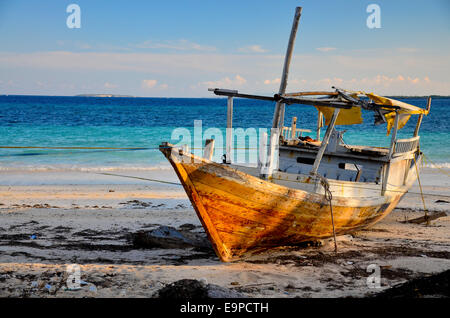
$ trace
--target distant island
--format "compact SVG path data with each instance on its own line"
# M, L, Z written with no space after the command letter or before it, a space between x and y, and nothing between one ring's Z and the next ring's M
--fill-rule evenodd
M123 95L107 94L78 94L80 95L75 95L75 97L135 97L133 96L127 95Z

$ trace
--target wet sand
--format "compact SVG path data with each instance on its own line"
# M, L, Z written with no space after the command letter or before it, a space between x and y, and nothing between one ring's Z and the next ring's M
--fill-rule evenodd
M161 288L181 279L193 279L223 287L246 297L364 297L377 294L401 283L450 269L450 215L432 221L430 225L402 223L402 221L423 215L423 205L416 185L390 215L369 229L338 237L338 253L334 254L334 244L330 238L318 244L276 248L235 263L221 263L211 248L182 247L178 248L142 248L135 246L130 238L131 234L167 226L205 236L202 227L181 187L139 181L111 184L85 184L75 182L51 182L47 174L34 177L42 183L7 182L4 173L0 183L0 297L153 297ZM434 170L428 176L422 177L427 207L431 211L448 211L450 206L447 198L449 186L440 174L433 175ZM79 290L69 290L67 285L68 273L66 269L69 264L79 264L82 283ZM381 281L379 288L366 282L372 274L372 264L379 266Z

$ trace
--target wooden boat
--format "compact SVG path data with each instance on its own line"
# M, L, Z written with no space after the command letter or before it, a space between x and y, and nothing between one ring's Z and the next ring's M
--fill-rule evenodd
M232 128L233 97L269 100L276 102L267 160L261 160L256 168L232 163L232 130L227 130L225 161L221 163L211 161L213 143L207 144L203 158L197 156L184 149L165 142L159 148L171 164L180 180L219 258L226 262L242 258L262 249L279 246L294 245L301 242L327 238L352 232L371 225L380 220L392 211L417 178L419 164L422 157L419 147L419 129L423 116L429 113L431 98L426 110L402 102L372 94L349 91L338 88L328 92L315 92L285 93L288 69L301 9L297 7L286 57L279 93L273 96L265 96L242 94L237 91L222 89L211 89L216 95L228 97L228 113L227 128ZM390 148L345 145L342 141L342 132L336 131L335 126L341 124L356 124L361 122L361 109L374 111L376 121L385 121L392 132ZM316 140L302 137L303 129L297 129L295 116L291 127L284 127L284 110L285 104L314 105L319 109ZM419 115L414 134L410 139L397 139L397 132L413 114ZM320 129L324 123L322 117L326 118L327 131L320 141ZM263 137L261 146L267 142Z

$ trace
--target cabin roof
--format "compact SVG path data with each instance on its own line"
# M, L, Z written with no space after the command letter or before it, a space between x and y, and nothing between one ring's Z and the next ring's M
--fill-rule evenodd
M325 116L327 126L330 121L333 113L333 108L340 108L341 110L337 119L336 125L348 125L361 124L363 121L361 114L361 109L369 110L374 112L374 124L387 123L387 133L389 136L396 114L402 115L398 130L402 128L413 114L422 114L427 115L429 112L429 102L426 110L397 100L362 91L352 91L336 87L332 87L335 91L310 91L281 94L276 94L273 96L267 96L247 94L240 93L236 90L213 88L208 90L220 96L236 97L271 101L286 104L301 104L314 106Z
M362 91L352 91L334 87L335 91L310 91L291 93L287 93L282 95L276 94L273 96L266 96L250 94L240 93L236 90L223 89L217 88L209 88L208 90L219 96L226 96L273 101L289 104L298 104L348 109L354 107L360 107L369 110L378 111L376 110L397 111L407 114L428 114L429 110L420 108L403 102L371 93L367 93ZM367 97L368 100L363 99L360 97Z

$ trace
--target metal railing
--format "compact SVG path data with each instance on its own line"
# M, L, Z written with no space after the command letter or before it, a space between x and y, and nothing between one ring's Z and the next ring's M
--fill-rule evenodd
M410 152L415 151L419 145L419 142L420 136L417 136L412 138L406 139L397 139L395 142L394 147L393 156L398 155L404 154Z
M292 135L292 128L290 127L283 127L282 130L282 135L285 140L290 140ZM296 129L295 132L295 138L301 137L303 132L313 132L309 129Z

